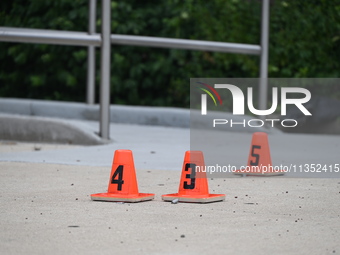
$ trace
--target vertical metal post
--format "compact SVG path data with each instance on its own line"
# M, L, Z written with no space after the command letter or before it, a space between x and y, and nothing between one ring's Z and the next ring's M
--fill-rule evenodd
M105 139L109 139L110 137L109 131L110 123L110 57L111 53L110 50L111 44L110 40L111 28L111 0L102 0L102 28L101 35L102 39L101 54L101 73L100 96L100 136Z
M87 104L94 104L95 102L95 46L88 46L87 67L87 101L86 99ZM95 28L96 26L96 1L98 0L89 0L89 15L88 32L90 35L95 34L96 30Z
M268 80L268 58L269 24L269 0L262 0L262 11L261 34L261 49L260 62L261 60L260 67L260 73L259 94L259 110L265 110L267 107L267 102Z

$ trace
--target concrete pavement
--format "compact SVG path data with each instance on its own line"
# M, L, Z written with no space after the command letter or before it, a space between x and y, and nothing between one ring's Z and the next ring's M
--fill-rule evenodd
M225 175L232 178L209 178L210 193L226 193L226 201L209 204L172 204L161 201L161 195L177 192L184 154L190 147L191 132L185 127L141 125L122 123L110 123L112 143L90 146L66 144L23 143L19 141L0 141L0 254L208 254L336 254L340 252L339 238L340 220L339 208L340 180L338 173L323 175L333 178L307 178L257 177L238 178L232 175ZM339 136L317 135L295 135L275 132L269 135L273 164L306 164L317 163L329 165L339 164ZM148 192L157 194L153 201L134 204L90 201L90 194L106 191L110 173L113 154L116 149L129 149L133 151L140 192ZM232 165L246 165L252 133L242 133L205 130L201 142L217 141L218 150ZM80 126L91 133L98 128L98 121L68 119L69 125ZM206 151L206 164L214 159ZM299 177L318 177L314 172Z
M10 162L0 162L0 194L0 254L188 254L336 254L340 252L339 236L340 222L339 208L340 188L339 179L293 178L234 178L209 180L211 193L226 193L226 201L209 204L173 204L161 201L160 195L177 191L180 172L165 170L137 170L140 192L152 192L156 194L155 200L136 204L90 201L90 194L106 191L110 171L109 167Z

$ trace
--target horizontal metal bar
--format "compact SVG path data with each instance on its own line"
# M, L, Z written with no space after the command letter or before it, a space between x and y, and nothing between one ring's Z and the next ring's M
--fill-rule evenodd
M229 43L197 40L181 39L165 38L159 37L137 36L127 35L111 34L111 44L157 47L193 50L210 51L235 53L259 55L261 52L261 48L259 45L255 45L235 43ZM0 27L0 41L34 43L58 44L65 45L90 46L101 46L101 38L100 34L94 34L90 35L84 32L65 31L21 28Z
M84 32L59 31L55 30L31 29L18 28L4 27L0 27L0 41L16 42L31 43L56 44L65 45L88 46L101 46L101 38L99 34L90 35Z
M159 37L137 36L128 35L112 34L111 37L111 43L114 44L126 45L145 46L149 46L165 48L172 48L192 50L210 51L223 52L236 53L258 55L261 53L261 48L259 45L255 45L235 43L229 43L209 41L182 39L165 38Z

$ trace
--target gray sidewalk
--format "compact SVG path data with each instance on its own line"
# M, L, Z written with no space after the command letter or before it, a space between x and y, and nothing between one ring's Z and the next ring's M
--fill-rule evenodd
M165 170L181 170L185 151L190 150L190 130L186 128L117 124L112 123L110 127L112 142L107 144L92 146L66 146L56 150L48 150L14 151L6 150L4 146L0 154L0 161L46 163L73 165L98 166L111 166L114 151L118 149L128 149L133 151L136 167L140 169ZM288 166L292 169L305 164L318 164L325 166L339 164L339 157L340 137L331 135L313 135L295 134L276 133L268 135L273 165L279 165ZM220 131L215 132L209 131L200 131L203 139L217 140L219 145L209 150L209 142L205 151L206 164L214 164L215 159L226 159L228 163L237 167L246 166L248 157L252 135L251 133L224 132ZM286 176L305 177L340 177L340 172L332 172L328 169L319 173L311 172L296 172L287 173ZM95 130L99 123L92 121L76 121L77 125L81 124L84 129ZM20 143L16 146L20 147Z
M24 151L4 152L0 153L0 161L32 162L39 163L51 163L73 165L104 166L110 166L112 163L113 154L116 149L129 149L133 151L134 155L135 163L138 168L149 169L180 169L185 151L190 149L190 137L189 129L153 126L132 125L120 124L111 124L111 132L112 142L107 144L94 146L68 146L55 150ZM83 121L82 124L93 128L99 124L96 122Z

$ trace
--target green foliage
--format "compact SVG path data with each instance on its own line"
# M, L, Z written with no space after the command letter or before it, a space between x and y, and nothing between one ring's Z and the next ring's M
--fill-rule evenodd
M172 106L189 107L189 79L193 77L259 77L259 57L239 54L193 51L112 45L111 68L111 102L117 104ZM260 40L261 1L255 0L168 0L164 1L148 0L111 1L112 15L112 33L120 34L139 35L255 44L259 44ZM269 77L340 77L340 0L306 0L282 1L271 1L270 32ZM75 101L84 101L86 92L87 47L62 46L37 44L24 44L0 42L0 96ZM59 30L87 31L88 15L88 0L30 1L0 1L0 26L35 28ZM325 92L339 98L340 94L338 87L322 87ZM100 53L97 49L97 66L96 79L98 96ZM97 31L100 31L100 1L96 1L98 6Z
M271 76L286 77L339 77L339 70L340 64L339 60L340 54L340 0L333 1L322 0L318 1L280 1L271 11L277 15L271 15L271 35L270 60Z

